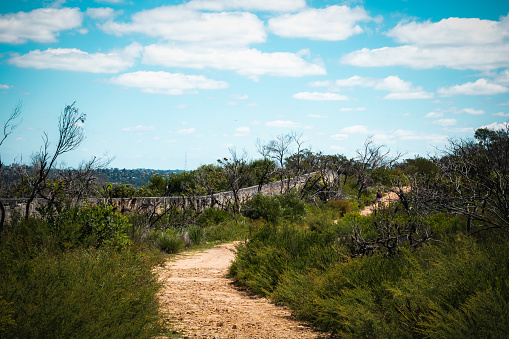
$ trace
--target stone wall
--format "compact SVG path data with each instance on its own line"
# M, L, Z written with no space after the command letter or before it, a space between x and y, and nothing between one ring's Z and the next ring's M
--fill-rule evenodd
M205 196L186 196L164 197L144 197L122 198L89 198L85 200L77 200L73 201L73 205L98 205L103 204L115 206L120 212L135 211L144 211L151 210L158 211L166 209L173 206L180 208L190 208L198 211L202 211L212 206L225 209L232 204L234 199L233 192L229 191ZM293 178L270 183L262 186L261 190L256 186L241 189L238 193L239 199L241 203L251 199L255 194L260 193L266 196L272 196L284 193L294 188L300 188L313 173ZM17 199L0 199L4 204L6 212L6 221L10 220L13 211L17 211L24 216L27 198L19 198ZM39 198L31 202L29 213L31 215L38 215L37 209L47 203L45 199Z

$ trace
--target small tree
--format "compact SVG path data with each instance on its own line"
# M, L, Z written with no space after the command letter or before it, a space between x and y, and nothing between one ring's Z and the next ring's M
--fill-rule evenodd
M244 187L249 178L249 168L247 164L247 154L244 150L241 156L237 155L236 148L230 148L229 150L231 157L218 160L219 164L223 167L223 172L224 178L227 183L229 188L232 193L233 197L232 208L234 213L240 212L240 202L241 204L239 193L240 189Z
M82 125L85 121L86 115L82 113L75 107L74 103L65 107L59 118L59 138L55 150L51 153L49 139L47 133L43 133L43 145L37 153L32 156L32 165L30 168L24 167L25 171L22 175L22 180L29 190L29 195L25 207L25 218L28 219L30 206L33 201L46 187L46 181L50 173L55 167L57 163L57 159L62 155L76 149L84 139L83 129Z
M0 141L0 147L8 136L18 127L22 120L15 122L21 114L22 105L20 101L12 111L8 118L5 122L3 126L3 135ZM0 154L0 198L2 198L6 189L7 189L4 178L5 174L4 166ZM3 229L5 220L5 207L0 199L0 233Z

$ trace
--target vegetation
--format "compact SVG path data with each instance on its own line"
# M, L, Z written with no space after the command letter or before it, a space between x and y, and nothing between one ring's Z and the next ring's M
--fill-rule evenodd
M262 159L249 161L246 154L230 150L230 157L219 160L217 165L204 165L194 171L169 175L153 174L147 185L139 188L128 185L97 185L95 174L108 163L93 158L76 169L56 169L58 156L76 148L83 139L81 125L86 118L73 104L65 107L59 122L59 139L56 149L51 152L47 134L43 139L44 145L32 158L32 165L14 164L8 167L0 163L0 197L28 197L24 210L5 221L5 207L0 199L0 336L5 338L74 337L118 337L149 338L174 335L167 316L161 313L157 298L159 285L153 269L169 255L191 247L200 247L226 241L243 240L230 272L236 283L290 307L297 318L309 321L318 328L344 337L412 338L505 337L509 336L509 127L498 131L479 129L472 139L452 140L440 156L428 159L418 158L400 161L401 155L390 156L390 151L368 139L352 160L340 155L326 155L303 148L301 134L280 135L267 143L258 140L257 147ZM113 205L90 205L86 203L90 196L119 197L185 195L206 195L227 190L234 192L230 204L205 210L172 206L153 205L135 213L117 210ZM278 181L280 196L255 195L250 201L243 201L239 194L240 188ZM378 188L397 193L399 201L381 206L371 215L361 216L359 210L373 203ZM21 111L19 104L5 122L0 145L16 129ZM25 212L36 197L47 201L39 208L37 219ZM303 187L295 187L288 179L307 174Z

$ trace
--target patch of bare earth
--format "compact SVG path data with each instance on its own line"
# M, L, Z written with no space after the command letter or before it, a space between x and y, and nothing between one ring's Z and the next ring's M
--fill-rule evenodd
M228 269L234 258L234 243L220 245L202 252L185 253L177 256L176 260L169 261L162 267L157 272L163 286L160 292L160 301L163 309L172 319L185 338L326 338L327 336L313 331L309 326L293 319L288 308L275 305L266 299L252 296L234 286L231 279L227 278Z

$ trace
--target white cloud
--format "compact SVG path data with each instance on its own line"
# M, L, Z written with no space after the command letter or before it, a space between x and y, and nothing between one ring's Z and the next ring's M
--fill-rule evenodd
M502 43L507 36L508 30L506 17L500 22L488 20L481 20L477 18L447 18L435 23L428 21L420 23L417 22L401 23L387 33L387 35L394 38L397 42L422 46L437 45L453 46L497 44Z
M509 117L509 113L499 112L492 115L494 115L494 116Z
M139 71L132 73L126 73L110 79L108 82L126 87L139 88L143 91L141 92L174 95L179 95L191 92L198 89L224 89L229 87L228 82L212 80L200 75L186 75L178 73L170 73L161 71L157 72L145 71Z
M441 96L467 95L495 95L504 93L509 92L509 88L507 87L489 82L487 79L481 78L474 82L468 82L464 84L460 85L455 85L448 88L439 88L437 92Z
M175 108L178 109L184 109L188 107L187 105L183 104L178 104L180 105L176 105Z
M124 0L94 0L95 2L100 3L119 4L120 4L124 2Z
M122 128L122 131L128 131L132 132L143 131L153 131L157 129L154 125L148 126L138 125L134 127L128 127Z
M247 100L249 98L248 95L243 95L235 94L237 95L232 95L232 98L236 100Z
M23 55L14 55L8 62L19 67L42 69L54 69L58 70L97 73L117 73L126 69L132 66L139 55L141 46L136 43L133 43L122 50L109 53L96 53L90 54L75 48L49 48L45 51L35 50Z
M447 135L432 134L426 133L416 133L415 131L403 130L400 129L393 132L393 135L397 137L401 140L418 140L427 141L435 143L441 143L446 141L448 137Z
M482 115L486 113L484 110L477 110L473 108L466 108L461 110L457 113L465 113L471 115Z
M495 83L503 85L509 85L509 69L506 69L499 74L495 76L494 81Z
M481 126L480 128L485 128L497 131L498 130L508 129L509 127L509 123L507 122L499 123L495 122L488 125Z
M373 20L367 14L364 9L360 7L350 8L346 6L336 6L336 5L321 9L309 8L302 11L296 14L286 14L269 20L268 25L269 29L275 34L283 37L296 38L308 38L316 40L324 40L333 41L344 40L353 35L362 33L363 29L356 22Z
M11 86L2 84L0 84L0 89L7 89L11 88Z
M182 128L184 129L180 129L176 132L179 134L191 134L195 132L196 130L196 128Z
M174 41L204 43L217 45L222 44L247 45L251 43L258 43L265 42L267 35L262 21L253 13L239 12L203 13L180 6L165 6L139 12L133 15L131 23L121 23L109 21L100 26L106 33L114 34L119 36L128 34L139 33L154 37L159 37L166 40Z
M316 119L323 119L328 117L326 116L319 115L317 114L309 114L308 117Z
M133 44L120 51L108 53L94 53L90 54L75 48L70 49L64 48L60 48L54 49L50 48L44 51L35 50L23 55L17 55L12 57L8 62L17 66L25 68L50 69L96 73L117 73L126 69L134 65L135 59L139 54L140 46L134 42Z
M250 127L246 126L242 126L244 127L239 127L235 129L236 132L245 133L249 133L250 131Z
M353 76L349 78L336 80L335 85L339 87L370 87L376 90L390 91L390 93L383 98L386 99L397 100L420 99L429 99L434 97L434 93L424 92L421 86L413 87L411 82L405 81L396 76L391 76L381 79L357 76Z
M27 12L22 12L0 15L0 43L22 44L30 40L41 43L56 42L60 32L66 30L80 27L83 19L83 15L78 8L65 8L61 9L51 8L42 8Z
M432 125L433 124L439 125L445 127L452 126L457 124L457 120L455 119L438 119L440 120L436 120L432 121Z
M343 128L341 131L346 133L361 134L365 134L369 133L368 129L365 126L361 125L353 125L355 126L351 126Z
M102 7L100 8L87 8L85 14L94 19L105 20L112 19L120 13L111 8L106 7Z
M186 7L194 9L214 11L236 10L259 11L287 12L296 11L306 7L306 3L305 0L273 0L269 1L263 0L192 0L186 4Z
M301 124L290 121L275 120L277 121L267 122L265 125L269 127L290 128L299 127L301 126Z
M331 93L311 92L301 92L293 95L293 98L298 99L304 100L321 101L345 101L350 99L347 96L335 93Z
M427 118L442 118L444 116L443 112L430 112L424 116Z
M445 19L436 23L427 22L421 23L412 22L408 23L401 23L396 27L388 32L388 35L404 45L395 47L386 47L375 49L364 48L345 55L341 60L343 63L363 67L379 67L401 65L419 69L442 67L463 70L469 69L486 71L509 66L509 45L507 41L509 34L509 15L496 21L473 19L453 18Z
M336 140L344 140L348 138L348 134L343 134L339 133L341 134L335 134L330 137L331 139Z
M307 86L312 87L327 87L331 85L331 82L329 81L313 81L307 84L309 85Z
M434 98L434 94L432 93L421 91L417 91L419 92L413 92L393 93L387 94L384 98L384 99L397 100L403 100L424 99L429 99Z
M144 48L143 62L150 65L161 65L167 67L181 67L198 69L211 68L236 71L238 74L246 76L257 76L264 75L296 77L314 75L323 75L327 73L322 66L310 63L295 54L286 52L265 53L256 49L240 48L213 48L201 46L188 46L176 47L168 45L151 45Z

